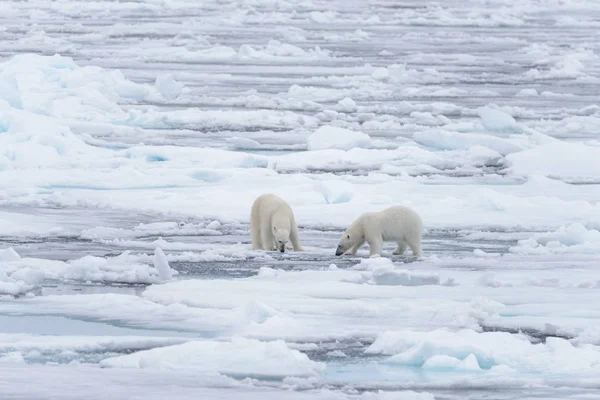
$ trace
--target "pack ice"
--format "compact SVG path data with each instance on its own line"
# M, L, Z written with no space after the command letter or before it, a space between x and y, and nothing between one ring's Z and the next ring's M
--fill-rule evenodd
M225 2L216 1L88 2L65 0L58 2L5 2L0 5L0 290L0 393L7 398L155 398L302 399L351 400L521 398L598 398L600 290L600 173L598 40L598 3L591 0L564 2L475 1L426 3L277 1ZM394 206L405 205L421 215L425 228L422 259L392 255L396 245L385 246L380 257L369 258L367 245L352 256L334 257L336 245L344 229L361 214ZM250 206L263 193L277 194L292 206L304 252L279 253L252 249L249 232Z

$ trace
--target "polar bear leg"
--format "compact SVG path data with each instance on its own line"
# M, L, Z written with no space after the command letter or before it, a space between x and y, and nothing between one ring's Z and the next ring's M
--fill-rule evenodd
M365 242L365 240L361 240L360 242L353 246L343 254L347 255L355 255L359 248L363 246Z
M420 243L409 243L409 245L413 253L413 256L417 257L421 256L421 247Z
M391 254L398 255L402 255L405 251L407 247L407 244L403 241L402 240L398 242L398 246L397 249Z
M276 250L275 242L273 237L270 219L266 219L268 220L261 221L260 238L261 236L261 248L264 250Z
M421 256L421 240L420 235L412 235L415 237L408 237L406 238L406 242L411 249L413 254L413 256L417 257Z
M381 255L383 244L383 240L381 237L377 237L372 239L368 242L370 249L370 256L372 256L376 254Z
M293 246L294 251L303 251L303 249L300 243L299 238L297 227L294 222L292 226L290 234L290 240Z
M251 237L252 245L252 249L257 250L262 248L261 233L261 229L260 222L256 221L255 220L255 216L252 216L251 224L250 225Z

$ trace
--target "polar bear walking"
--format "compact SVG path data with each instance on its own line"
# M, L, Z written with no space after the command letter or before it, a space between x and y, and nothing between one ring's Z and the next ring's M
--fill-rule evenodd
M423 226L420 216L410 208L402 206L393 206L378 212L369 212L363 214L349 226L340 240L336 252L336 257L345 254L354 254L366 241L370 248L370 255L381 254L383 243L387 241L397 242L398 248L392 253L396 255L403 254L407 247L411 248L413 256L421 256L421 242Z
M256 199L252 206L251 211L250 226L252 245L252 249L273 250L278 250L283 253L289 240L291 242L295 251L304 251L300 244L298 232L293 212L288 203L279 197L273 194L263 194Z

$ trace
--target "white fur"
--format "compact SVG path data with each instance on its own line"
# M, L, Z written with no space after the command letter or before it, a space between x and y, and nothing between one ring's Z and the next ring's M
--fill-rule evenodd
M396 242L398 247L392 254L403 254L407 247L411 248L414 256L421 256L421 241L423 229L422 220L416 212L409 208L402 206L393 206L378 212L370 212L362 214L358 219L354 221L344 233L336 250L336 255L349 254L353 255L366 241L369 245L371 256L375 254L381 255L383 243L391 241Z
M258 197L253 204L251 209L250 228L253 249L272 250L278 250L284 253L287 242L291 241L294 251L303 251L299 241L299 237L294 215L291 208L286 201L273 194L265 194Z

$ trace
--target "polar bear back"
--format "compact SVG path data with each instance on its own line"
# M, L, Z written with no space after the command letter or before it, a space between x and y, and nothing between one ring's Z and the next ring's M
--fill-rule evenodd
M378 212L366 213L361 216L362 222L367 237L370 232L380 232L384 241L409 240L414 238L420 240L423 230L423 224L421 218L416 212L409 208L404 206L393 206Z
M278 196L273 194L265 194L258 197L255 201L253 205L252 215L255 215L259 219L267 218L270 223L273 216L280 220L293 219L293 212L287 202ZM277 218L277 214L283 215L288 218Z

